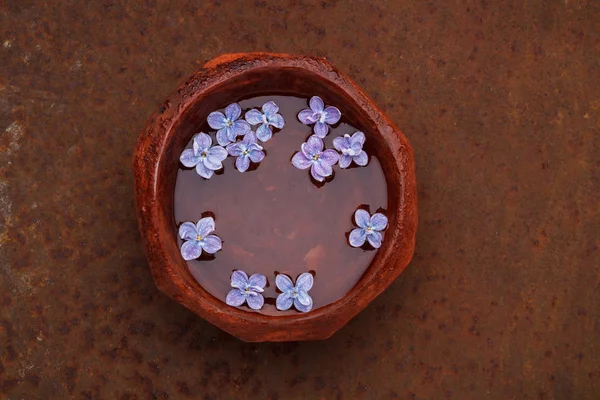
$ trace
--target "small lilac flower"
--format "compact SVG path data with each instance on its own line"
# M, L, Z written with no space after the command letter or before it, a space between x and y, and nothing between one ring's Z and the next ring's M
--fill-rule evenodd
M371 216L366 210L358 209L354 216L356 224L358 227L351 231L349 238L351 246L356 247L360 247L364 244L366 240L375 248L380 248L382 241L382 235L380 231L382 231L387 227L388 221L387 217L380 213L376 213Z
M323 138L329 133L329 125L337 124L341 117L341 112L337 107L330 106L325 107L321 98L317 96L313 96L309 102L310 109L304 109L299 112L298 119L305 125L315 124L313 130L318 137Z
M231 144L226 147L229 155L237 157L235 164L238 171L244 172L250 167L250 161L258 163L264 159L265 155L263 151L263 147L257 144L256 137L253 132L249 132L242 141Z
M333 144L336 149L342 153L339 162L340 168L347 168L353 160L358 166L365 166L368 162L368 157L366 153L362 148L365 141L365 135L361 132L356 132L351 136L347 134L337 137L333 140Z
M180 160L183 165L189 168L196 167L196 171L202 178L210 179L215 171L223 168L222 162L227 156L227 151L222 146L212 146L212 138L207 134L201 132L193 138L193 149L187 149L183 151L180 157Z
M218 129L216 137L218 142L221 146L225 146L230 143L235 141L237 136L243 136L251 131L250 125L244 120L238 120L241 114L241 107L236 103L232 103L225 108L225 114L217 111L210 113L207 119L209 126L214 129Z
M301 151L296 153L292 158L292 164L299 169L304 169L311 168L311 174L318 182L323 182L326 177L330 176L333 172L332 166L337 163L339 156L335 150L331 149L323 150L324 145L322 140L313 134L307 141L301 145Z
M298 277L295 286L289 277L283 274L276 275L276 287L283 292L276 298L276 306L278 310L288 310L293 305L298 311L305 312L309 312L313 306L313 302L308 292L313 287L313 276L309 273L303 273Z
M267 283L267 280L265 276L261 274L253 274L248 278L247 274L240 270L238 270L233 272L231 279L231 285L234 289L231 290L226 297L226 304L236 307L242 305L245 301L251 309L258 310L262 308L264 304L264 298L262 294Z
M211 217L206 217L201 219L200 219L196 225L191 222L184 222L179 228L179 236L185 241L180 250L184 260L193 260L201 256L203 250L209 254L213 254L222 249L222 241L218 236L211 234L215 229L215 220Z
M245 117L246 121L251 125L256 125L260 124L256 131L257 138L263 142L268 141L272 136L272 131L270 125L278 129L282 129L285 123L283 116L278 113L279 108L273 101L269 101L262 106L262 112L255 109L250 110L246 112Z

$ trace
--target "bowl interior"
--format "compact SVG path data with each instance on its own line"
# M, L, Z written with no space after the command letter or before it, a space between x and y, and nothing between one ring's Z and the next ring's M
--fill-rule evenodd
M201 93L195 93L196 97L188 108L181 111L180 116L173 128L172 134L167 136L166 150L158 168L158 190L161 209L159 235L165 235L161 240L164 244L174 272L182 278L190 288L203 297L212 297L193 278L179 252L175 222L173 214L174 187L179 166L179 157L186 145L207 119L208 113L245 98L262 95L292 95L308 99L317 93L327 104L335 104L350 124L365 132L370 142L370 150L380 161L386 180L388 195L388 217L390 222L388 230L397 229L397 216L394 210L398 209L402 182L395 178L398 167L386 140L371 117L340 87L314 73L299 68L281 67L267 67L244 72ZM385 247L394 244L390 241L385 241L355 289L379 260Z

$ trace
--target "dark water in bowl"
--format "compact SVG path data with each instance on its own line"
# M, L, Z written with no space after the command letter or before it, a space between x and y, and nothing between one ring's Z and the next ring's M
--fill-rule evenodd
M370 146L369 132L365 132L366 140L364 148L370 157L368 166L345 169L334 166L334 179L318 187L310 178L309 170L298 170L289 162L292 156L312 133L312 126L303 125L296 117L300 110L308 107L307 99L288 96L261 96L239 102L244 114L250 108L260 108L266 102L272 100L278 105L286 125L265 143L261 143L267 155L256 169L241 173L234 168L235 157L228 157L224 162L224 171L206 180L197 175L194 169L179 169L175 188L174 217L177 226L186 221L196 222L203 216L211 215L215 218L217 235L223 240L223 249L212 258L187 262L190 272L205 290L223 301L230 289L230 278L233 270L240 269L248 274L261 273L265 275L269 283L264 293L265 305L259 312L271 315L281 315L296 313L294 309L286 312L278 311L273 303L276 296L275 273L284 273L295 279L301 273L310 271L315 275L313 288L309 291L314 303L313 310L336 301L349 292L370 265L377 251L352 248L347 241L347 233L354 228L353 213L360 206L368 205L371 213L387 209L387 190L383 171ZM332 142L335 137L361 130L345 123L342 110L342 121L332 129L324 140L326 148L333 148ZM214 131L206 124L197 130L210 134L216 144Z

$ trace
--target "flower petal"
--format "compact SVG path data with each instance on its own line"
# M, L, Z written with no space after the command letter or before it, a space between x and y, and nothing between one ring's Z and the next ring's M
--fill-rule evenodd
M285 123L283 116L279 114L275 114L273 115L269 115L267 119L270 125L271 125L278 129L282 129L284 127Z
M307 305L302 304L299 300L299 298L294 299L294 306L298 311L305 312L310 312L313 306L313 302L311 297L307 295L309 300L309 304Z
M264 274L254 274L250 276L249 280L249 284L252 289L258 292L262 292L267 283L267 280Z
M269 124L264 124L264 123L260 125L256 131L256 135L258 139L264 142L268 141L272 136L272 132L268 125Z
M302 109L298 114L298 118L300 122L306 125L309 125L314 123L317 121L318 117L311 109Z
M329 106L324 109L325 117L325 121L326 123L331 125L335 124L340 121L341 117L341 113L339 109L335 107L331 106Z
M238 143L229 144L227 147L227 151L229 155L236 157L242 155L246 148L245 144L241 142L236 142Z
M322 140L318 137L313 135L306 142L301 145L301 149L304 155L309 159L311 159L322 151L324 145Z
M309 168L312 164L312 160L309 160L302 152L298 152L293 155L291 162L294 166L299 169L305 169Z
M323 182L325 180L325 176L323 176L317 173L315 169L315 164L312 164L310 171L312 177L319 182Z
M366 229L370 221L370 214L366 211L362 209L357 209L354 216L355 217L355 221L358 227Z
M206 149L209 149L212 144L212 138L208 134L201 132L195 136L193 141L196 146L197 144L197 152L202 151Z
M360 144L360 145L362 149L362 145L364 145L366 139L364 133L359 131L357 131L352 135L351 140L350 139L351 144Z
M224 147L218 146L212 146L208 151L208 158L210 158L217 161L222 161L226 159L228 154L226 149Z
M258 150L251 150L248 155L251 161L255 163L259 163L260 162L264 159L265 155L262 151Z
M343 136L339 136L335 138L334 137L333 144L334 148L341 152L349 147L348 138L347 138Z
M231 286L235 288L237 288L243 290L245 289L249 282L248 276L245 272L240 270L237 270L232 273L231 280Z
M258 145L257 144L257 138L254 132L250 131L244 137L243 141L246 145L249 150L252 144L253 145L257 145L262 151L262 147Z
M180 157L180 162L186 167L191 168L197 165L200 161L200 157L194 155L194 151L191 149L187 149L182 152L182 153Z
M324 110L324 104L322 100L319 96L313 96L309 101L309 105L312 110L316 112L320 112Z
M294 289L294 285L290 278L287 275L283 274L278 274L276 277L276 287L283 292L288 292Z
M367 239L370 244L375 248L379 248L381 246L382 240L382 235L380 232L372 231L367 235Z
M201 162L196 165L196 172L202 177L206 179L210 179L214 173L214 171L209 169Z
M202 252L202 248L200 242L193 240L184 242L180 250L181 254L186 261L193 260L200 257Z
M222 113L217 111L217 112L211 112L207 118L207 121L209 125L212 129L219 129L223 128L227 126L226 116Z
M220 160L216 159L213 157L207 157L202 159L202 163L209 169L215 171L220 169L224 167L223 166Z
M197 235L197 231L196 226L194 223L190 222L185 222L179 226L179 235L181 239L187 240L196 239Z
M215 222L213 218L211 217L206 217L200 219L197 224L196 227L197 234L204 238L214 231L215 229Z
M253 294L251 294L246 297L246 300L249 307L254 310L258 310L262 308L264 304L264 298L261 294L257 293Z
M324 138L328 133L329 131L329 127L326 123L318 121L314 126L313 129L314 134L320 138Z
M360 166L364 166L367 165L368 161L368 157L367 153L363 150L361 150L361 151L358 155L353 157L354 162L358 165Z
M202 246L203 250L210 254L213 254L222 249L222 242L220 238L218 236L214 235L210 235L206 237L200 242Z
M319 159L320 160L330 165L333 165L337 163L339 159L339 155L335 150L331 149L326 149L321 155Z
M349 241L351 246L354 247L360 247L365 243L366 237L366 233L365 229L359 228L355 228L357 229L352 230L349 236Z
M220 146L225 146L232 142L233 141L229 140L228 133L228 129L225 127L218 130L216 136L217 141Z
M233 122L234 121L238 119L241 114L241 108L238 103L233 103L228 105L225 109L225 115L228 120Z
M344 169L347 168L350 164L352 160L352 156L346 155L341 155L339 160L339 164L340 168Z
M312 288L314 280L313 275L310 273L307 272L303 273L297 278L296 283L296 288L300 290L301 291L308 291ZM307 303L302 303L305 304Z
M383 214L381 213L377 213L372 216L371 215L370 222L371 228L376 231L380 231L384 230L387 226L388 222L388 218Z
M235 122L234 123L230 129L229 136L230 140L233 139L238 136L243 136L250 132L251 131L251 127L249 123L243 120L239 120Z
M255 109L251 109L245 113L245 120L251 125L257 125L263 122L262 115L260 111Z
M279 107L273 101L269 101L262 106L262 112L267 115L274 114L275 114L279 111Z
M299 304L305 305L305 306L310 304L310 298L309 294L305 291L300 290L298 291L297 292L297 301L301 303Z
M291 307L294 302L294 300L291 294L287 293L284 292L279 295L276 300L276 305L277 309L282 311L287 310ZM282 275L277 275L280 276Z
M232 289L227 295L225 300L226 304L230 305L235 307L240 306L246 301L246 296L243 291L242 291L238 289Z
M239 172L243 172L247 171L250 165L250 160L248 156L249 155L241 155L236 159L235 164L235 165Z
M313 168L315 171L315 173L323 177L327 177L333 174L332 166L328 163L320 159L313 163Z

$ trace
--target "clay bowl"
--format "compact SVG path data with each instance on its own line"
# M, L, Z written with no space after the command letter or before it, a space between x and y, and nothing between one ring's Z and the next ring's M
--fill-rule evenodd
M251 342L312 340L328 338L364 308L391 283L406 267L413 255L417 222L416 185L413 152L408 140L402 134L355 84L323 58L261 53L223 55L211 61L188 79L163 103L150 119L139 138L133 159L136 203L139 224L151 270L156 284L160 290L209 322L244 341ZM310 312L274 317L246 311L228 306L205 291L192 276L180 254L173 214L174 186L181 152L210 112L240 97L255 93L292 94L308 98L318 91L327 104L337 104L354 126L360 126L374 144L386 178L388 195L389 224L384 242L367 270L353 289L338 301Z

